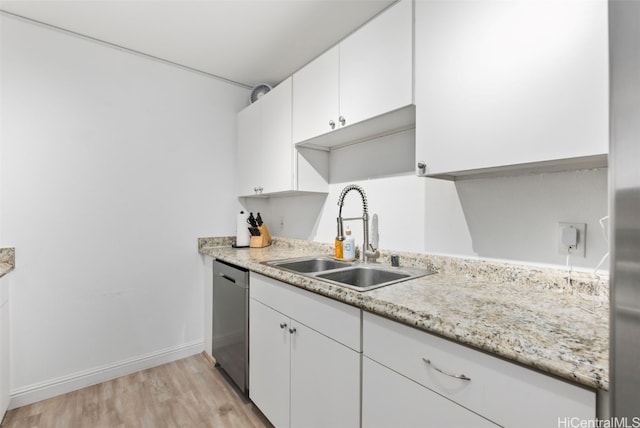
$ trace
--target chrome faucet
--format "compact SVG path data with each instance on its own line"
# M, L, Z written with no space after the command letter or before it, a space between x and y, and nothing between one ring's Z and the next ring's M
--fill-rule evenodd
M344 221L361 220L363 221L363 231L364 241L360 257L362 262L366 263L370 261L375 261L379 254L376 249L369 241L369 222L368 205L366 195L363 189L359 186L354 184L350 184L343 189L339 197L338 203L339 209L339 214L337 218L337 236L339 240L344 240ZM363 209L363 213L362 217L342 218L342 209L346 195L353 190L357 191L360 195L362 199ZM377 241L377 229L373 233ZM374 226L377 226L377 221L374 221ZM377 216L374 216L374 220L377 220Z

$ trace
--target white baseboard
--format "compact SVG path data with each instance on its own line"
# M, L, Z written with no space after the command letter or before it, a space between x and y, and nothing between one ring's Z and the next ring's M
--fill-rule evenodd
M102 366L20 388L11 391L9 409L20 407L56 396L123 376L191 356L202 352L205 344L202 340L184 344Z

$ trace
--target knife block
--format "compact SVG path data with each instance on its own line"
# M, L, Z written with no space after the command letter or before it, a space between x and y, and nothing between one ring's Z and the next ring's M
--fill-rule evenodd
M252 236L250 240L250 248L259 248L266 247L271 245L271 237L267 228L265 224L258 227L260 232L260 236Z

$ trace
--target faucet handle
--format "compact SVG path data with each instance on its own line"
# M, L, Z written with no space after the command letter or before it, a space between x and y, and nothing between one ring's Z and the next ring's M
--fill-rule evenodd
M375 262L379 255L378 249L379 245L378 220L378 214L373 214L371 221L371 229L369 234L371 238L368 243L368 248L363 248L365 258L363 260Z
M378 216L377 214L373 214L371 221L371 233L370 231L371 238L369 246L374 252L379 248L379 241L378 220Z

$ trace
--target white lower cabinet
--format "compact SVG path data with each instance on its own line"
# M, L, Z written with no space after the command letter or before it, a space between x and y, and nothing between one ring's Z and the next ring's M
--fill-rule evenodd
M491 426L488 421L507 427L556 427L561 419L595 420L596 396L595 392L506 361L390 320L365 312L363 316L363 352L365 363L363 373L363 427L384 426L380 421L406 417L408 426L424 418L420 426L426 427ZM388 391L381 387L386 383L393 386L396 390ZM381 407L384 400L379 394L387 395L387 406ZM381 373L381 368L371 365L370 359L387 371ZM414 409L421 404L424 409Z
M250 319L250 398L269 419L275 427L289 427L290 355L290 335L288 329L290 321L287 317L251 298L249 307Z
M360 423L360 354L359 350L360 318L359 309L328 299L263 276L252 273L250 281L250 398L272 423L276 427L358 427Z
M359 427L359 412L360 354L299 323L292 321L293 328L297 330L291 337L291 366L290 427Z
M551 427L571 418L595 420L596 392L547 375L345 304L252 272L250 279L249 315L250 319L250 398L276 428L350 427L377 428L403 427L478 428L499 426L525 428Z
M473 428L496 427L497 425L443 397L415 382L364 356L363 360L362 415L363 427L370 428L385 428L396 427L411 428L438 427Z
M9 323L9 279L5 276L0 279L0 422L9 405L10 382L9 375Z

